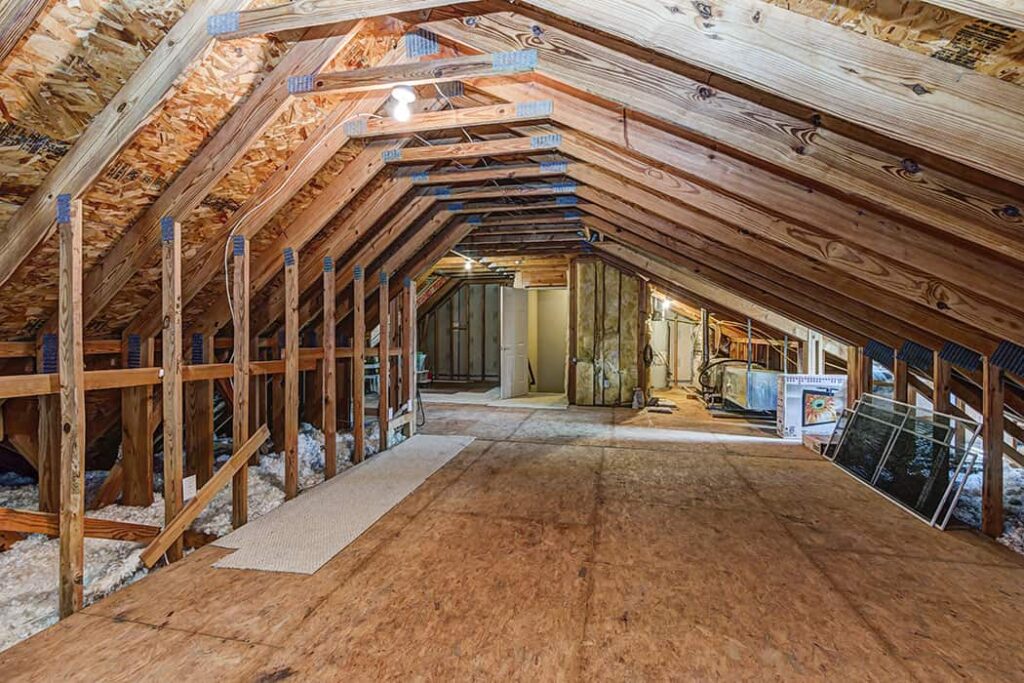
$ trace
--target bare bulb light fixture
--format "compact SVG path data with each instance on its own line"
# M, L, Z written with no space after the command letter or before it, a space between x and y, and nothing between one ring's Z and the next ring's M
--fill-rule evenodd
M415 101L416 95L412 88L408 86L397 86L392 91L391 95L395 102L392 111L392 115L395 120L402 122L410 120L412 114L410 105Z

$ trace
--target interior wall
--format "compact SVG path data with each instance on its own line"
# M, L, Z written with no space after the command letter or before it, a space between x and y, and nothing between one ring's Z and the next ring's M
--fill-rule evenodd
M639 367L641 362L640 317L640 298L642 289L639 279L597 259L577 259L573 268L575 307L575 347L573 351L575 387L574 402L579 405L631 405L634 388L640 386Z
M420 316L419 327L420 350L427 354L427 366L437 381L500 381L500 294L499 285L464 283L457 287L434 307Z
M565 386L568 340L569 294L567 289L545 289L530 291L536 294L536 309L537 363L533 365L536 382L534 389L539 392L550 393L561 393L565 391Z

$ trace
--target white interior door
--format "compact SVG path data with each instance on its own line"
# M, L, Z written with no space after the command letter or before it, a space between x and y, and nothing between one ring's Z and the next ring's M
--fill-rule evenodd
M501 398L511 398L527 394L529 390L528 347L528 299L526 290L507 287L501 288Z

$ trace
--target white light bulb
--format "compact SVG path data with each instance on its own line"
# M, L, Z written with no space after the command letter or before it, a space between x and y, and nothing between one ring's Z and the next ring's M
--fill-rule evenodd
M400 122L406 122L410 120L411 116L411 110L408 104L399 101L394 107L392 113L394 119Z
M399 103L410 104L414 102L416 98L416 95L414 90L408 86L398 86L393 89L391 94L395 101Z
M472 269L472 263L470 260L466 260L464 266L467 271Z

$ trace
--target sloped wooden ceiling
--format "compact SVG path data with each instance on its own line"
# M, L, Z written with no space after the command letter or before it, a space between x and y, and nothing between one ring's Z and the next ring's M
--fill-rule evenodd
M533 76L470 81L465 96L451 101L424 87L420 106L427 110L542 99L555 103L550 123L467 133L480 141L558 132L562 138L555 154L483 160L487 166L532 167L543 161L566 161L565 173L535 182L573 183L572 204L538 196L512 212L544 223L578 210L585 229L851 342L913 340L937 348L948 339L987 354L1004 338L1024 346L1024 258L1023 115L1024 32L932 4L912 2L726 1L685 5L673 20L703 36L720 29L729 48L741 51L754 25L778 38L778 24L800 16L808 32L792 59L816 45L808 37L863 34L852 48L844 42L837 61L865 59L864 69L907 68L887 93L865 90L862 103L848 98L856 80L826 72L815 90L806 62L791 74L749 74L731 56L690 59L667 31L616 16L623 3L541 0L525 3L474 3L471 19L466 8L426 8L444 3L395 2L388 7L424 10L413 16L448 44L449 54L535 49L539 57ZM86 208L85 271L94 273L88 334L98 337L157 332L158 250L126 248L125 241L159 202L174 202L180 174L215 174L207 189L187 186L197 201L182 205L187 327L211 332L224 327L223 249L227 234L240 231L252 239L256 318L268 332L280 302L280 246L300 246L307 320L317 315L319 258L417 275L474 231L466 212L486 212L509 198L467 203L464 212L412 179L430 168L391 168L379 160L382 150L422 141L363 142L335 130L360 109L376 113L388 96L305 95L289 98L255 130L236 158L204 160L203 152L237 114L284 60L332 31L304 36L292 31L213 41L83 195ZM11 219L192 3L153 0L14 2L36 14L27 32L1 60L0 227ZM0 287L0 338L33 339L56 311L55 245L51 237L34 248ZM409 26L381 19L360 26L317 71L341 71L406 59L399 40ZM921 120L869 109L876 94L906 110L928 101ZM1012 4L981 0L959 4L994 11L1013 13ZM659 0L631 0L627 4L660 17ZM302 30L318 30L315 12L303 19ZM928 122L965 132L955 139ZM0 14L0 26L25 20Z

